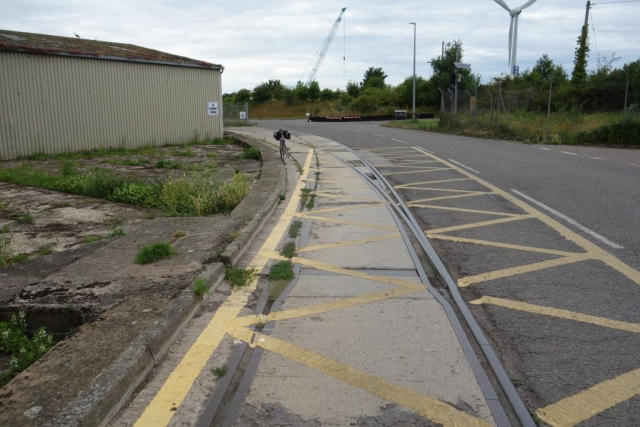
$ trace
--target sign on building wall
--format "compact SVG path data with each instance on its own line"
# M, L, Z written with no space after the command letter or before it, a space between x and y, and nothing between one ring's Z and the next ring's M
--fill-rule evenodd
M208 102L207 105L207 112L208 116L217 116L219 115L218 102Z

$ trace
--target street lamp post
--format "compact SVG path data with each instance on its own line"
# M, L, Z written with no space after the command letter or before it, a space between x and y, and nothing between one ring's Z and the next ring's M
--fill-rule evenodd
M415 120L416 102L416 23L414 22L410 22L409 24L414 26L414 42L413 65L413 88L412 109L412 120Z

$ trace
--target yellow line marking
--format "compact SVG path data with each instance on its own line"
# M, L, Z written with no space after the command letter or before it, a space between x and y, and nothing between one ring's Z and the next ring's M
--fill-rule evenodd
M415 204L419 204L423 202L442 200L459 198L466 197L476 196L489 195L494 193L492 192L483 192L477 191L477 192L461 194L462 195L456 195L436 197L420 199L407 203L407 206L412 206Z
M423 173L430 172L441 171L445 170L449 170L452 168L432 168L428 169L424 169L415 171L413 171L396 172L381 174L384 176L396 175L401 174Z
M552 255L569 256L576 254L575 252L570 252L529 246L519 245L476 239L465 238L445 235L436 234L429 232L426 236L432 239L446 240L461 243L470 243L480 245L490 246L516 250L526 251L530 252L552 254Z
M351 210L366 209L368 208L384 206L384 203L379 203L375 204L372 203L368 204L363 204L343 206L334 208L330 208L319 210L313 210L314 214L324 213L328 213L342 211Z
M621 375L613 379L602 382L572 396L546 407L538 409L536 412L542 420L555 427L565 427L574 426L602 412L634 397L640 393L640 368Z
M422 155L417 155L419 156L413 155L409 155L411 156L387 156L383 157L384 159L389 160L405 160L409 159L410 160L422 157L428 157L430 156Z
M320 245L307 246L302 248L298 248L297 252L301 253L334 248L347 246L358 245L388 240L396 239L401 237L401 235L397 233L392 234L375 237L366 238L358 240L343 241L338 243L318 244Z
M245 288L232 293L217 311L212 319L164 383L135 424L136 427L148 427L166 426L171 420L176 411L171 409L180 406L196 379L223 338L225 333L221 326L233 321L245 306L248 299L257 284L257 278ZM296 211L299 201L299 191L305 184L300 180L284 212L290 215L283 215L270 235L263 245L261 251L275 250L290 222L291 213ZM262 269L269 259L257 254L250 264L250 268ZM308 170L312 158L313 150L309 150L303 169Z
M468 229L487 226L490 225L505 223L515 221L528 219L533 218L529 215L518 215L505 218L479 222L465 224L429 230L425 230L425 233L430 234L440 234L448 232Z
M411 183L395 186L394 188L398 189L405 188L409 188L413 186L420 185L426 185L438 183L443 183L460 181L464 181L471 180L468 178L458 178L454 179L449 179L441 180L429 181L423 182Z
M431 205L416 204L410 206L412 207L425 208L430 209L441 210L456 211L481 214L491 215L509 217L513 217L520 216L520 214L503 213L499 212L469 209L453 207L449 207L436 205Z
M230 331L234 338L239 339L275 353L308 367L324 373L334 378L361 389L381 398L395 403L415 411L425 418L445 426L490 426L491 424L467 414L445 403L431 397L425 396L381 379L352 367L306 349L276 338L243 328Z
M327 190L317 191L315 194L322 197L333 198L347 199L353 201L358 201L373 202L380 203L381 201L380 199L364 197L359 197L341 194L333 194L332 191L342 191L342 189L325 189Z
M486 192L480 192L476 190L463 190L453 189L443 188L421 187L406 187L405 190L425 190L432 191L453 192L459 193L476 194L489 194Z
M377 167L390 168L413 168L413 169L422 167L419 165L430 163L440 163L436 161L424 161L422 162L416 163L416 166L406 165L391 164L385 165L373 165Z
M389 164L390 162L386 164L373 164L373 166L378 167L384 167L398 165L407 165L416 164L431 163L436 162L438 161L434 161L414 160L404 160L406 161L394 162L393 164Z
M376 224L337 219L319 216L314 215L301 212L296 212L293 216L315 220L320 221L333 222L341 224L350 225L367 228L370 228L388 231L395 231L398 229L396 227L388 226L384 226Z
M545 261L519 266L493 271L472 276L467 276L462 278L457 281L458 287L467 287L474 284L498 279L512 276L541 270L573 263L580 262L591 258L588 254L581 254L579 255L573 255Z
M565 238L572 241L591 254L593 258L601 261L625 276L640 286L640 272L634 269L598 246L555 220L532 207L509 193L454 165L426 152L418 147L413 147L417 151L427 154L433 158L440 161L465 176L472 179L508 200L512 203L553 229Z
M535 305L527 303L492 297L484 296L476 300L469 302L475 305L488 304L525 312L576 321L619 330L636 333L640 333L640 324L620 321L580 313L567 310Z

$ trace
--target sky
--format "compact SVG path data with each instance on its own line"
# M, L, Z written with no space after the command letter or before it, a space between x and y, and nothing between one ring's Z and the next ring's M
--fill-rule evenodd
M224 65L223 92L227 93L255 86L269 79L278 79L285 85L293 86L299 80L306 80L317 55L342 7L347 7L343 21L316 77L322 87L343 88L348 80L360 81L369 66L382 67L388 76L387 83L395 86L413 73L413 27L408 22L417 22L416 62L417 74L428 78L431 74L430 60L440 54L442 41L462 40L464 51L464 59L485 81L508 70L508 35L510 18L508 12L491 0L357 1L353 0L295 1L273 0L266 1L138 0L89 1L1 0L0 29L49 34L74 37L74 32L85 38L133 44ZM521 71L534 66L537 59L545 53L571 72L577 38L585 17L585 0L539 0L520 14L518 40L518 63ZM596 68L598 55L620 57L617 67L640 58L640 0L594 0L590 20L590 69ZM511 8L520 6L526 0L504 0Z

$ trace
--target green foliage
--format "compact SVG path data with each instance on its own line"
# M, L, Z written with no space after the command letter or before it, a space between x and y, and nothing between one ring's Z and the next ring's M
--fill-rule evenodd
M300 233L301 228L303 224L301 220L297 220L293 221L289 229L288 233L291 238L296 238Z
M217 367L213 369L212 368L212 373L214 376L216 380L217 380L225 376L228 371L228 370L227 366L223 366L221 367Z
M72 175L76 174L77 165L75 161L71 160L65 160L61 165L61 175L64 177L68 177Z
M122 237L126 235L125 231L124 230L122 227L119 227L112 230L109 236L113 238L118 237Z
M349 80L346 87L346 93L352 98L357 98L360 94L361 89L360 85L356 82Z
M363 89L370 88L374 88L383 89L385 86L385 81L388 76L383 71L382 67L369 67L365 72L361 86Z
M293 94L296 101L308 101L310 96L309 89L302 81L298 81L296 84L295 88L293 90Z
M268 302L273 303L277 299L287 286L290 280L269 280L269 291Z
M247 285L257 274L257 269L245 269L228 266L225 271L225 278L229 283L232 288L241 287Z
M290 259L297 255L296 249L296 246L294 242L289 242L284 245L280 251L280 255Z
M309 100L313 102L319 100L320 98L320 91L321 93L320 87L317 81L316 82L315 80L310 83L309 88L308 94L309 96Z
M261 156L260 149L256 147L248 147L237 157L245 159L261 160Z
M34 217L28 212L24 212L26 213L15 213L10 216L20 223L25 224L29 223L33 223L34 219Z
M147 264L159 261L163 259L169 258L177 252L175 250L169 243L159 242L154 244L145 246L141 248L136 257L135 262L139 264Z
M10 231L10 229L8 225L4 225L1 229L0 227L0 233L2 234L9 233Z
M575 52L574 67L572 75L571 82L575 90L580 91L584 90L586 88L587 78L587 72L586 70L589 50L588 39L588 25L584 25L581 30L581 34L577 42L578 45Z
M634 117L623 118L620 122L601 126L591 131L579 132L575 134L566 136L564 142L572 144L590 144L640 147L640 119L637 115Z
M309 210L313 209L315 206L315 200L317 196L317 194L313 193L309 195L309 200L306 204L306 208Z
M200 278L196 278L193 285L194 288L194 292L198 299L202 300L207 293L208 293L209 289L205 280L206 279Z
M41 246L36 252L36 256L41 257L39 256L44 256L52 254L54 252L52 248L49 246Z
M271 267L270 272L268 278L270 281L279 280L291 280L294 276L292 263L289 261L282 261L275 264Z
M84 242L88 244L97 242L103 240L104 236L98 235L85 235L84 238Z
M16 375L24 370L48 352L54 346L54 338L52 334L48 333L44 327L40 328L31 338L27 335L26 320L26 316L24 312L20 311L17 317L14 313L9 322L0 322L0 352L11 355L9 363L9 369L0 374L0 388L8 382Z

